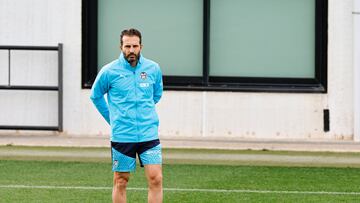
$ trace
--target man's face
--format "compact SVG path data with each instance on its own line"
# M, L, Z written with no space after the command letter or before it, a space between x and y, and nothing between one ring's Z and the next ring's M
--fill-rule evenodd
M123 43L121 47L121 51L123 52L124 56L131 66L136 66L140 56L140 52L142 48L142 44L141 46L139 37L135 36L130 36L124 35L122 39Z

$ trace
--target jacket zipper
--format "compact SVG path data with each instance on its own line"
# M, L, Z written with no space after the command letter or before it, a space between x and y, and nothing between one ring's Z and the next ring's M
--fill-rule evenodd
M136 113L135 116L135 120L137 132L137 142L141 141L140 140L139 136L140 132L139 133L138 118L138 99L137 92L136 77L136 71L134 70L133 72L134 76L134 80L135 96L135 109Z

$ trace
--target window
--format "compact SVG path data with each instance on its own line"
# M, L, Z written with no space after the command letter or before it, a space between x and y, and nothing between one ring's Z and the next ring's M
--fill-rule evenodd
M148 1L144 0L134 1L106 0L108 1L83 0L83 87L90 87L96 76L98 69L107 63L117 58L119 53L119 36L122 29L132 27L138 28L143 33L144 56L159 62L163 72L165 89L194 90L247 91L326 92L327 84L327 0L193 0L160 0Z
M123 29L133 27L139 29L142 33L142 42L144 46L142 53L148 58L160 63L164 75L195 76L202 76L202 1L203 0L154 0L150 1L146 0L129 1L109 0L104 1L99 1L98 10L98 69L118 57L119 50L120 34Z

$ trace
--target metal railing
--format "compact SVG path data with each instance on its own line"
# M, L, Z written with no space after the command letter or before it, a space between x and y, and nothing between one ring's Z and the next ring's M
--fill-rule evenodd
M43 126L39 125L35 126L31 125L32 126L18 125L0 125L0 129L17 130L46 130L63 131L63 46L60 42L57 46L0 46L0 50L8 50L8 85L0 85L0 90L20 90L51 91L57 91L58 93L58 125L56 126ZM32 51L36 50L51 51L58 51L58 82L57 86L52 86L30 85L11 85L11 50L27 50Z

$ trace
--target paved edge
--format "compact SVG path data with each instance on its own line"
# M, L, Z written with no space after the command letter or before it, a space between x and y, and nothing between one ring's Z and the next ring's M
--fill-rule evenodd
M298 151L321 152L360 152L360 143L352 141L344 141L340 140L338 141L320 140L314 141L292 140L274 140L226 139L219 140L217 139L191 139L185 138L181 139L177 138L172 139L162 138L161 142L164 148L205 149L216 149L239 150L259 150L282 151ZM48 146L71 147L109 147L109 138L103 137L75 137L56 135L50 135L32 136L28 135L24 136L12 135L0 135L0 145L7 146Z

